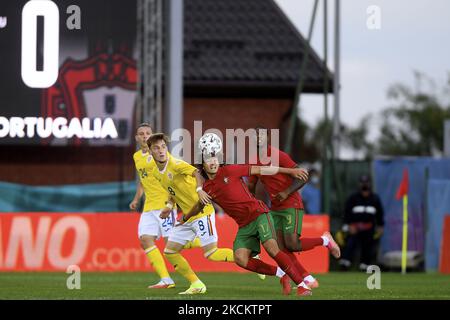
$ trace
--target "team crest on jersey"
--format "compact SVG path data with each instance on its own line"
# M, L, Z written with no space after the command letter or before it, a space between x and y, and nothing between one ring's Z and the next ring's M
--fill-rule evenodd
M173 176L171 172L167 172L169 173L167 175L170 180L173 180Z
M148 176L147 172L145 168L140 168L139 171L140 174L142 179L147 178Z
M229 180L228 177L224 177L224 179L223 180L225 184L228 184Z

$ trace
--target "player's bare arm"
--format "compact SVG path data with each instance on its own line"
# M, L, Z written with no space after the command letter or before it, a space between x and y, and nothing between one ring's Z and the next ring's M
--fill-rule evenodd
M292 184L287 188L276 195L276 198L281 201L285 200L289 195L297 191L307 183L308 179L302 179L294 178ZM295 168L299 168L298 164Z
M137 187L135 195L133 199L129 205L129 208L132 210L136 210L139 202L144 192L143 186L142 185L140 181L137 183Z
M209 203L211 203L211 198L208 193L205 192L202 188L204 180L202 176L201 175L199 170L195 170L192 174L196 179L197 186L196 191L199 197L201 203L205 205Z
M160 214L160 218L162 219L166 219L170 214L175 204L175 201L171 196L166 203L166 206L161 210Z
M272 166L251 166L250 169L250 174L253 175L272 175L280 173L285 174L287 174L297 179L302 179L306 181L308 178L308 173L306 170L299 168L287 168Z

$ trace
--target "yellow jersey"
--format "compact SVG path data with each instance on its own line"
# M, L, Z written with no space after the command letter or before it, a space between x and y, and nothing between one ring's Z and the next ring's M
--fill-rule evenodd
M181 209L184 215L190 212L191 209L200 201L196 189L197 185L195 177L192 175L196 168L184 161L173 157L168 153L168 160L164 169L160 171L156 164L152 174L169 193ZM214 213L213 205L207 204L200 213L190 218L187 222L190 222L202 217Z
M143 212L146 212L155 210L159 210L165 207L165 203L169 197L168 193L155 178L152 173L153 169L157 166L152 156L148 152L143 154L142 150L138 150L138 151L134 153L133 158L137 172L138 172L139 178L144 190L145 198L145 202Z

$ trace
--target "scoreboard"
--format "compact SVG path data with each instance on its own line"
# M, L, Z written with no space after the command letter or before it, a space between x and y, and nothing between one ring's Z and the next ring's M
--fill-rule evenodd
M61 146L68 145L127 145L131 143L132 129L135 116L137 71L136 66L136 0L1 0L0 5L0 144Z

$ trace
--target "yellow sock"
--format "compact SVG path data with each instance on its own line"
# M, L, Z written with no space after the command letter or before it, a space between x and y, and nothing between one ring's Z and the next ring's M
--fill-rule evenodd
M201 247L201 243L199 239L199 238L196 237L193 241L190 241L185 244L183 248L186 249L199 248Z
M234 257L233 250L228 248L215 248L206 253L205 254L205 258L206 256L208 260L219 262L234 262Z
M165 256L168 260L174 267L177 272L178 272L188 280L191 284L199 280L199 279L195 273L194 273L186 259L179 253L171 253L165 252L164 254Z
M161 279L166 278L170 278L170 276L165 264L163 257L160 251L156 246L152 246L152 247L146 249L145 252L148 259L150 263L157 273Z

